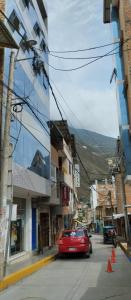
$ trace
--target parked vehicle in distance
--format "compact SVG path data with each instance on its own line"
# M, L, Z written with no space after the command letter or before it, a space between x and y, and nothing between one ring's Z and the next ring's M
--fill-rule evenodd
M108 226L104 226L103 229L103 243L106 244L106 243L113 244L115 247L116 245L116 227L112 225Z
M64 230L60 239L59 238L58 247L58 253L59 255L73 253L79 253L83 254L87 257L89 257L92 252L92 244L90 239L92 235L88 235L88 233L86 229L77 229L75 230Z

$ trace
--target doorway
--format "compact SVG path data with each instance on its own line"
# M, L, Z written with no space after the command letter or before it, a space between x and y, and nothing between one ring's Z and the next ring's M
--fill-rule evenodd
M41 250L45 247L49 246L49 214L47 213L40 213L40 246Z

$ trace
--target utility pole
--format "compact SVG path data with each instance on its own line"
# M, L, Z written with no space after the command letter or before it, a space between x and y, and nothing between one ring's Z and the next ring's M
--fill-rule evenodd
M7 197L8 177L8 168L9 154L10 136L10 132L11 112L11 106L12 94L11 90L13 89L14 69L15 61L15 52L11 50L10 61L9 70L8 85L7 98L5 106L5 116L4 131L2 143L1 160L1 180L0 201L0 279L2 279L4 275L5 255L5 249L7 240L9 216L8 217L7 202Z
M114 221L113 212L113 206L111 196L111 191L109 189L108 194L108 199L110 203L111 209L112 225L114 225Z

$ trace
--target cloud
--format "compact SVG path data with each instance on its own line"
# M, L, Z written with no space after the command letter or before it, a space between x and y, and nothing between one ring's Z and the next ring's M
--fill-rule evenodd
M55 92L65 115L65 117L73 122L75 127L84 128L102 133L106 135L117 136L118 132L117 112L114 88L109 83L113 67L112 61L112 57L108 57L94 63L80 70L72 72L57 72L50 69L50 78L53 80L60 90L68 104L67 106L55 89ZM47 0L49 24L49 49L61 50L78 49L91 47L97 45L105 44L112 41L110 27L102 23L103 17L103 0L83 0L81 1L77 0ZM50 56L49 59L50 63L56 67L65 69L75 67L87 62L87 60L79 61L71 61L57 59ZM112 47L97 49L98 50L84 52L75 54L78 56L90 56L101 55L112 49ZM57 111L52 103L51 117L55 118L60 118ZM69 57L76 55L74 54L64 54ZM71 109L74 112L75 116L71 113ZM79 126L78 125L78 119L80 119Z

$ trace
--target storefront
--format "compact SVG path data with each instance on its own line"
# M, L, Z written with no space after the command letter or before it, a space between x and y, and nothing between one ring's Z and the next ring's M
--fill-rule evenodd
M17 254L25 250L24 248L25 234L26 213L26 200L24 199L18 198L14 198L13 201L13 210L11 223L10 236L10 255L12 256Z

